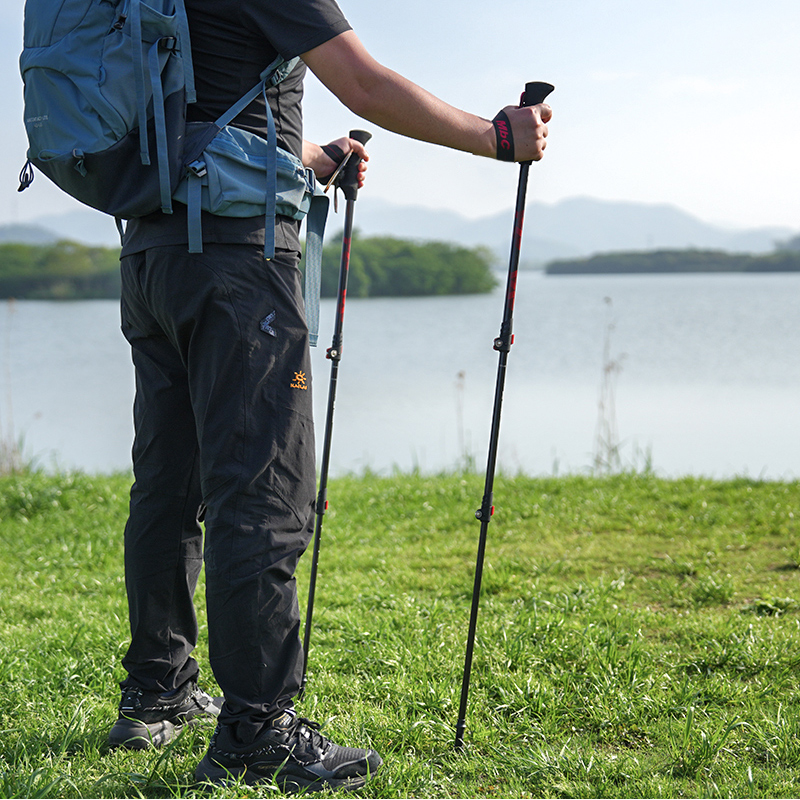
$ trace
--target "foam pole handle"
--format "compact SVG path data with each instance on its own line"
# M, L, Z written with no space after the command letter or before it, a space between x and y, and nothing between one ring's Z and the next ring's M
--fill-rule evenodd
M370 133L366 131L358 129L350 130L349 138L354 139L362 144L367 144L372 137Z
M358 168L361 158L349 158L342 171L342 175L338 185L342 190L346 200L355 200L358 192ZM365 144L372 138L371 134L363 130L350 130L349 137L363 144Z
M521 98L520 107L526 107L536 105L544 102L547 96L554 90L554 86L545 82L530 82L525 84L525 90Z

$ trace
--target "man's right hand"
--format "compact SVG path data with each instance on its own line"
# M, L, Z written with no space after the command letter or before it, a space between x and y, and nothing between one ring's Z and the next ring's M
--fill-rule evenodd
M511 124L513 143L513 159L504 159L518 161L539 161L543 156L547 143L548 129L547 124L552 117L552 109L546 102L528 107L507 106L502 110Z

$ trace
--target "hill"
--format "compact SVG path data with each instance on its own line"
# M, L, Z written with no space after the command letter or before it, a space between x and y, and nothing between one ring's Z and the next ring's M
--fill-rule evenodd
M730 229L705 222L672 205L599 200L591 198L572 198L552 204L532 202L527 205L521 260L527 266L540 266L555 259L573 259L612 251L675 249L711 249L729 252L765 253L772 251L776 241L789 238L795 231L785 228ZM508 258L512 210L475 219L451 211L415 206L400 206L379 198L370 198L365 190L358 209L357 226L364 236L386 236L427 241L447 241L466 247L483 246L489 248L502 265ZM91 209L78 209L64 214L38 218L35 223L59 238L69 238L85 244L118 248L119 240L113 220ZM341 218L331 214L328 223L331 233L341 227ZM5 238L9 226L0 226L0 241L32 241L26 238L14 239Z
M7 243L41 245L51 244L58 240L59 236L57 234L43 226L36 224L8 224L6 225L0 225L0 243Z
M689 249L713 249L728 252L766 253L773 250L777 241L792 236L792 230L777 227L735 230L707 223L673 206L599 200L590 198L574 198L553 204L533 202L526 206L526 223L521 259L529 265L540 266L554 259L579 258L599 253L630 250ZM465 246L483 245L490 248L502 262L507 258L512 220L512 211L476 219L469 219L452 212L412 207L398 207L378 199L366 203L366 199L359 207L358 226L367 235L387 234L425 239L431 237L458 242Z

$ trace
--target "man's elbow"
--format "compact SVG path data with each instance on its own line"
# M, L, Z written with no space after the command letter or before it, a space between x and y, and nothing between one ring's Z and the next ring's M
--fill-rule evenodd
M379 109L379 104L375 102L375 94L371 92L369 88L359 85L357 81L350 81L347 86L343 91L334 93L340 101L344 105L353 113L361 118L373 121Z
M302 56L304 61L325 86L352 112L366 119L371 119L376 113L380 115L381 106L387 96L391 95L390 87L394 74L372 58L352 31L348 31Z

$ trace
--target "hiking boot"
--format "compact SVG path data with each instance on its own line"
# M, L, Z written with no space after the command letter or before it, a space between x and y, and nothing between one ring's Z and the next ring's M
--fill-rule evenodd
M215 719L219 715L223 698L213 698L199 688L193 679L185 683L175 692L164 694L149 692L137 687L123 688L118 717L109 734L108 742L111 747L122 747L139 750L161 746L172 740L184 725L193 725L205 720Z
M218 724L207 752L195 771L195 781L224 785L241 778L249 785L274 781L282 791L289 793L303 790L320 791L326 788L341 789L358 789L376 774L382 763L380 756L373 750L348 748L337 745L318 732L319 725L295 715L294 711L284 711L251 744L243 745L236 741L229 725Z

